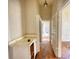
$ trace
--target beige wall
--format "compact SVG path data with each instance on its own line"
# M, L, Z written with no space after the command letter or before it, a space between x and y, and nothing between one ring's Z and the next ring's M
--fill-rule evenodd
M37 34L38 32L37 27L39 26L36 26L38 22L39 21L36 21L40 19L36 19L36 16L39 14L38 9L37 1L35 0L23 0L21 1L22 13L22 19L26 20L25 21L25 27L26 31L25 29L26 35L27 33L31 34L29 33L33 33ZM37 23L36 24L36 22L37 22Z
M61 25L61 18L62 20L61 16L62 18L61 11L62 8L68 0L55 0L53 1L54 3L52 5L52 12L51 25L51 41L52 47L54 51L56 56L59 57L61 57L61 28L62 30Z

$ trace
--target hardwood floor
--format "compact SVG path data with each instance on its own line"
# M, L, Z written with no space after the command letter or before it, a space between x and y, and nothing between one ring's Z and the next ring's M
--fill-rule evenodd
M70 44L69 43L71 42L61 42L62 44L62 48L61 46L62 50L62 56L61 58L57 58L55 55L50 43L51 42L45 41L43 42L41 42L40 52L37 54L35 59L71 59L69 57L70 53L69 55L70 50L69 52L70 48ZM63 58L64 55L66 57ZM66 54L66 52L67 52L67 53Z
M41 43L40 52L36 55L36 59L57 59L52 49L50 42L46 41L42 42Z
M64 42L66 41L62 42L62 48L61 46L62 49L62 53L61 51L62 57L62 59L70 59L70 42Z

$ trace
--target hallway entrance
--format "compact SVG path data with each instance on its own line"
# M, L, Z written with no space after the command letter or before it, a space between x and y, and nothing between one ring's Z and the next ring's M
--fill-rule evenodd
M48 20L44 20L42 21L41 22L41 36L40 49L39 53L36 55L36 59L56 59L56 57L53 50L51 46L51 45L50 41L51 43L50 38L50 21Z
M50 41L50 21L46 21L44 20L42 21L41 22L41 42L48 41Z

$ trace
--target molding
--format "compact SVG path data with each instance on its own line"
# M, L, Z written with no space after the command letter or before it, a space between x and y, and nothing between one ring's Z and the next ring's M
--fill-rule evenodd
M16 39L14 39L10 41L9 41L8 45L11 45L19 41L25 37L25 35Z
M29 33L31 34L27 34L16 39L14 39L10 41L9 42L8 44L9 46L16 43L17 42L25 38L39 38L39 37L36 33L36 35L32 33L33 34Z

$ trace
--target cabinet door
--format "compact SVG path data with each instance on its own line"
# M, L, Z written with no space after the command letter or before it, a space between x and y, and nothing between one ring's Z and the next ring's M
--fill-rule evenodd
M29 55L30 50L29 52L29 47L27 46L17 46L13 47L13 59L30 59L30 53Z
M34 59L34 43L30 46L31 58L32 59Z

